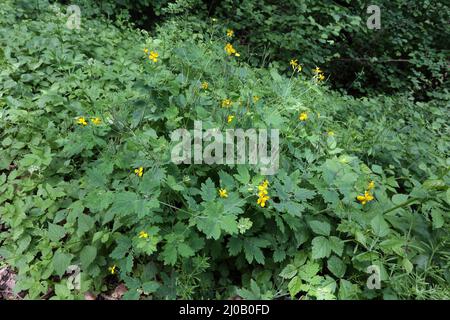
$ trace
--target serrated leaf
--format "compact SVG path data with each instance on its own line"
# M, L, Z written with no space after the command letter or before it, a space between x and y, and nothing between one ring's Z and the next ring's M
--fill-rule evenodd
M128 252L131 246L131 241L128 239L124 237L123 237L118 240L117 241L117 245L113 251L111 252L110 257L117 260L122 259Z
M327 262L327 267L336 277L341 278L344 276L346 270L346 266L342 260L336 256L333 255Z
M329 236L331 229L331 227L329 223L316 220L312 220L314 221L309 221L309 225L314 233L325 236Z
M179 243L177 247L178 254L183 257L190 257L194 255L195 253L193 249L188 245L185 243Z
M238 226L235 215L226 213L224 212L224 208L222 203L218 203L210 202L212 203L207 203L203 212L202 215L195 218L195 223L198 229L204 233L208 239L212 238L216 240L220 238L222 231L224 231L229 234L234 234L238 233Z
M317 236L319 237L315 237L312 241L312 258L315 259L319 259L327 257L331 254L331 245L328 239L322 236Z
M209 201L213 201L216 197L217 195L217 191L214 184L210 178L209 178L204 182L206 183L202 183L201 188L201 195L203 200L207 202Z
M296 275L298 271L296 266L293 265L293 264L289 264L281 271L280 276L285 279L290 279Z
M265 259L262 251L261 248L265 248L271 244L266 240L254 237L250 238L247 238L244 242L244 252L246 259L250 264L254 260L260 264L264 264Z
M242 165L238 165L237 168L238 174L235 174L234 177L240 182L245 185L249 183L250 179L250 175L246 166Z
M142 287L143 291L147 294L153 293L157 291L160 286L160 285L158 282L154 281L149 281L144 283L143 282Z
M291 280L288 284L288 289L291 296L292 298L296 297L294 296L299 293L301 289L302 283L300 277L296 276L295 277L291 279Z

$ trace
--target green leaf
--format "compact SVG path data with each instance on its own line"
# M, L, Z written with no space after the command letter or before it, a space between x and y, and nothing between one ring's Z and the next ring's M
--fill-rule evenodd
M281 271L280 276L285 279L290 279L296 275L298 271L296 267L292 264L289 264Z
M176 244L173 242L169 242L164 245L163 250L161 254L161 256L163 259L165 265L175 265L175 264L177 260L177 251Z
M301 289L302 283L300 277L296 276L295 277L291 279L291 280L288 284L288 289L291 296L292 298L296 297L294 296L299 293Z
M80 236L85 233L92 229L94 227L95 221L93 218L88 215L84 214L80 214L80 215L78 218L78 228L77 232Z
M207 203L202 215L195 218L195 223L198 229L204 233L208 239L212 238L216 240L220 238L222 231L224 231L229 234L234 234L238 233L238 226L235 215L225 213L223 204L219 202L211 202Z
M148 294L156 292L160 286L160 285L158 282L154 281L149 281L142 284L142 288L144 292L144 293Z
M210 178L208 178L205 183L202 183L201 188L201 195L203 200L207 202L209 201L213 201L215 199L217 195L217 191L214 184Z
M95 259L97 255L97 248L93 246L85 246L82 250L80 254L80 260L83 267L84 268L86 269Z
M392 201L395 205L399 205L403 203L408 200L408 195L400 194L396 194L392 197Z
M338 257L333 255L332 257L328 259L327 263L327 267L336 277L341 278L344 276L346 270L346 266L344 262Z
M194 256L195 252L194 251L190 246L185 243L179 243L177 247L178 254L183 257L189 257Z
M131 242L128 238L124 237L122 237L117 240L117 245L115 249L111 252L110 257L117 260L122 259L128 252L131 246Z
M411 273L413 269L413 263L412 265L411 261L406 258L405 257L402 261L402 264L407 273Z
M444 219L440 210L435 210L434 208L431 212L432 222L433 229L437 229L441 228L444 224Z
M58 250L54 255L52 261L54 269L55 270L57 275L60 277L65 273L70 264L73 257L72 255L65 253L62 252Z
M328 257L331 253L331 245L328 239L322 236L317 236L319 237L315 237L312 241L312 258L315 259L320 259L326 257Z
M136 194L132 192L119 192L121 193L116 193L114 196L113 204L110 210L111 210L112 213L120 215L126 215L135 213L135 203L137 202L138 198L137 194Z
M385 220L381 214L378 214L372 219L370 223L375 235L379 237L383 237L389 234L390 230L388 223Z
M309 225L314 233L325 236L329 236L331 229L331 227L329 223L316 220L312 220L314 221L309 221Z
M333 236L332 235L329 239L332 251L336 253L338 256L342 256L344 248L344 241L337 237Z
M244 242L244 246L243 246L246 259L249 263L252 263L254 259L257 263L264 264L265 259L263 253L261 249L270 246L270 242L264 239L254 237L250 238L246 238Z
M65 228L59 225L53 224L49 224L48 231L48 236L50 240L54 242L58 242L59 240L65 236L66 232Z
M246 166L242 165L238 165L237 168L238 174L234 174L234 177L240 182L245 185L249 183L250 179L250 175Z
M311 199L313 199L316 194L316 192L314 191L302 188L298 188L294 193L295 197L296 200L302 202L300 201L305 201Z

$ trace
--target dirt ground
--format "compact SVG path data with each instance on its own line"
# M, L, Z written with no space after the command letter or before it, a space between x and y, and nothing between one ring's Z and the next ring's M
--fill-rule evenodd
M14 272L8 267L4 267L0 268L0 300L13 300L20 299L20 297L12 292L15 285L15 278L16 276Z

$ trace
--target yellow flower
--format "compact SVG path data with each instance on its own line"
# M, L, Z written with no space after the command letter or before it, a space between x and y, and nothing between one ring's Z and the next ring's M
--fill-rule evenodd
M240 56L239 53L237 53L235 49L232 45L233 44L227 43L224 49L228 55L234 55L239 57Z
M228 37L232 38L234 35L234 31L231 29L227 29L226 33L227 37Z
M146 48L144 48L144 53L147 54L149 53L149 50Z
M374 181L370 181L369 186L368 184L368 189L369 191L373 189L374 189L375 185Z
M316 67L313 71L318 74L322 73L323 71L318 67Z
M233 115L229 115L227 118L227 122L230 123L232 122L235 116Z
M88 124L86 121L85 117L78 117L77 119L77 123L82 125L85 126Z
M113 276L116 272L116 265L114 265L108 268L109 271Z
M101 123L101 119L98 117L93 117L95 118L91 118L91 122L95 125L100 125Z
M253 96L253 102L256 103L260 100L259 96L255 96L257 95Z
M321 81L325 80L325 77L323 73L319 73L321 74L317 74L319 75L317 76L319 81Z
M302 66L300 65L299 64L296 68L297 71L300 72L302 71Z
M268 196L261 196L263 197L259 197L257 201L257 205L258 203L261 207L265 207L266 201L270 199L270 197Z
M143 173L143 167L139 167L139 168L134 170L135 174L139 177L142 177Z
M139 234L139 238L147 239L149 236L149 234L144 231L141 231Z
M204 81L201 85L202 89L207 90L209 86L208 82Z
M304 121L306 121L308 118L308 114L306 112L302 112L299 116L299 120Z
M259 189L257 203L258 204L262 207L265 207L265 202L271 198L268 196L268 190L267 192L268 184L269 184L268 180L264 180L258 187L258 191Z
M222 198L227 198L228 196L227 191L226 189L222 189L222 188L218 190L219 196Z
M291 67L295 70L297 68L298 64L298 60L296 59L291 59L290 62Z
M158 61L157 57L158 59L159 55L158 53L154 51L150 51L149 59L156 63Z
M357 200L363 205L364 205L368 202L372 201L375 198L367 191L366 190L364 195L361 195L357 196Z
M226 99L222 100L222 106L223 108L227 108L231 106L232 103L230 99Z
M328 131L327 135L328 133L328 136L333 136L336 134L332 131Z

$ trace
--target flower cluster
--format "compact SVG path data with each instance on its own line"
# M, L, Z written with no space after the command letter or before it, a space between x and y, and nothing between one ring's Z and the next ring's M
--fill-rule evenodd
M302 121L306 121L308 119L308 115L307 112L302 112L299 116L299 120Z
M269 184L268 180L264 180L258 187L258 196L257 205L258 203L261 207L265 207L266 201L270 199L270 198L268 195L268 190L267 192L268 184Z
M83 126L87 126L88 124L88 123L85 117L81 116L82 117L78 117L76 121L77 123ZM89 120L95 125L100 125L101 123L101 119L98 117L93 117Z
M367 204L366 203L371 201L375 199L371 193L371 190L374 189L375 185L376 184L372 181L371 181L368 186L366 192L365 190L364 195L361 195L357 196L357 200L363 205Z
M145 47L144 52L147 56L148 54L148 58L155 63L158 61L159 54L158 53L154 51L150 51L146 48Z
M112 275L116 274L116 265L114 265L108 268L108 269L111 275L112 273Z
M140 231L139 235L137 236L141 239L146 239L150 236L149 235L148 233L144 231Z
M143 167L140 167L136 169L135 168L134 172L138 177L142 177L143 173Z
M232 38L234 35L234 30L230 29L227 29L226 33L227 37Z
M227 120L228 123L231 123L233 120L235 116L233 115L228 115Z
M205 82L202 82L201 86L203 90L207 90L209 87L209 86L208 82L204 81Z
M325 78L323 71L318 67L317 67L313 70L316 75L314 76L318 81L322 81L326 79Z
M294 72L297 71L297 72L301 72L302 70L302 66L299 64L297 59L291 59L290 62L290 64Z
M221 103L222 108L229 108L232 104L231 100L229 99L225 99L223 100L222 101L222 105Z
M222 198L226 198L228 197L227 190L222 188L218 190L219 196Z
M228 43L227 43L225 47L224 48L224 49L229 56L233 55L237 57L241 56L240 55L233 46L232 44Z

